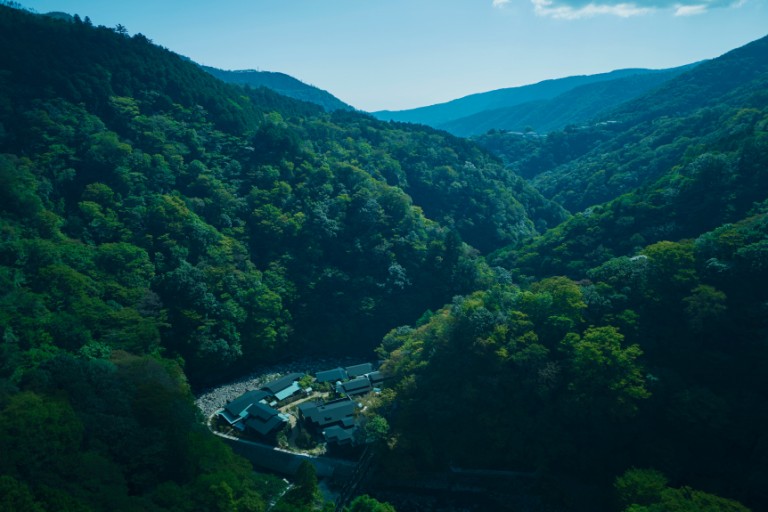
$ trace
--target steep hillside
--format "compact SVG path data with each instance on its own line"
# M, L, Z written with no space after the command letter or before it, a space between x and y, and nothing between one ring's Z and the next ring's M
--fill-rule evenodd
M499 156L517 173L528 178L543 193L574 212L611 200L623 194L652 186L654 182L708 152L731 153L738 159L733 162L743 166L737 145L750 133L761 133L760 118L767 102L765 93L768 80L768 38L763 38L695 68L667 82L659 89L621 106L615 111L604 116L603 121L587 127L571 127L561 132L553 132L544 137L496 132L477 137L476 141Z
M557 79L547 80L534 84L524 86L508 88L482 93L475 94L440 104L401 111L380 111L372 114L379 119L422 124L438 127L455 120L477 114L484 111L510 107L524 103L552 99L574 88L593 83L641 74L654 73L654 70L640 69L625 69L595 75L575 76Z
M275 479L265 479L207 432L191 401L191 391L281 358L379 351L388 389L366 401L381 417L370 459L377 478L417 479L464 492L484 485L519 496L527 508L574 511L748 510L735 499L759 510L768 502L767 376L768 114L764 40L675 78L681 89L665 87L663 116L624 109L602 124L500 143L509 153L508 167L472 142L431 128L381 121L355 111L330 111L262 89L228 85L141 35L0 8L0 462L0 506L14 510L265 511L286 489ZM591 206L573 216L540 194L514 170L535 178L572 208ZM303 503L280 502L271 510L308 510L322 507L312 488Z
M551 99L528 102L512 107L484 111L465 118L455 119L438 127L455 135L465 137L482 134L492 130L500 130L521 132L530 130L543 134L564 128L569 125L581 125L592 121L613 110L618 106L658 87L665 82L693 67L693 65L666 70L633 75L580 86L572 89Z
M587 209L542 237L522 252L513 247L496 255L496 262L506 261L509 266L537 275L556 273L578 274L610 257L629 254L646 244L662 240L692 237L725 223L739 221L757 204L765 201L768 185L768 38L764 38L700 66L664 86L664 94L660 91L635 102L639 105L664 103L669 110L667 115L645 121L645 111L633 114L629 107L622 107L621 114L635 120L633 124L614 124L552 134L544 140L530 139L506 147L515 155L527 150L532 155L510 165L525 175L534 176L534 183L573 210ZM743 67L749 68L738 83L726 72ZM536 175L535 166L546 168L548 161L553 169ZM692 95L691 90L703 91L703 96Z
M0 7L0 294L0 503L14 510L220 510L261 511L276 496L245 463L206 431L192 403L189 383L198 388L279 358L315 353L368 353L386 331L494 278L472 248L461 241L478 233L488 248L534 235L536 219L527 215L525 203L544 214L564 215L539 195L515 198L519 189L533 193L478 147L431 130L397 129L354 112L327 114L319 107L287 98L266 89L247 90L221 82L189 62L145 39L79 20L63 21ZM400 186L431 198L421 209ZM473 201L460 209L448 199L457 196Z
M326 112L262 88L248 91L216 80L196 65L151 44L147 39L80 22L67 23L4 8L0 17L0 41L8 51L0 53L0 162L5 236L1 264L24 283L7 295L7 327L28 340L25 349L45 347L77 351L93 343L145 354L157 350L183 358L187 374L196 386L297 349L317 351L368 351L390 327L410 319L489 278L474 249L489 251L510 243L518 245L568 216L475 145L430 129L391 125L351 111ZM39 321L25 325L17 294L36 296Z
M336 110L353 110L353 107L345 103L326 91L304 83L284 73L250 70L239 70L229 71L206 66L202 66L204 70L224 82L248 86L256 88L265 87L285 96L319 105L329 112Z
M749 106L752 101L760 102L765 100L765 89L759 86L765 79L765 74L768 67L768 37L764 37L746 45L731 51L718 58L703 63L692 70L670 81L652 93L627 103L613 112L609 113L606 117L631 125L643 121L666 116L679 116L693 113L702 108L725 104L731 106Z
M765 72L768 40L760 40L686 73L635 104L664 103L664 114L649 120L647 111L622 106L622 122L557 132L544 139L522 134L505 144L500 133L489 134L487 140L508 151L510 167L527 169L542 184L548 173L536 175L535 166L559 161L559 196L570 205L592 205L522 248L513 246L488 256L499 277L491 287L460 298L413 324L392 330L379 347L398 400L386 469L393 475L417 475L442 469L458 475L470 468L489 476L507 475L509 487L529 485L540 490L545 510L748 510L742 503L761 511L768 502L768 455L764 425L768 386L764 367L768 362L767 270L768 252L768 99ZM585 159L601 166L592 174L578 167ZM638 180L620 173L635 165ZM737 79L720 75L743 68ZM519 163L512 156L534 153Z
M728 497L763 511L768 499L768 454L764 424L768 385L763 367L768 363L768 323L765 313L768 243L768 218L765 205L748 218L699 235L694 241L661 242L642 248L639 253L607 260L571 279L551 276L519 287L508 281L454 301L416 325L397 328L384 338L380 351L399 402L393 418L393 448L386 459L387 475L415 477L449 467L452 473L470 470L499 479L508 474L506 491L514 497L537 495L543 510L593 511L748 510ZM615 496L628 486L620 505ZM569 257L580 258L582 254L570 250Z

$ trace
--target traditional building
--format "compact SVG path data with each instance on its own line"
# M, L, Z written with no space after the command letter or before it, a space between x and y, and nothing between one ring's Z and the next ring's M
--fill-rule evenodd
M231 401L217 414L232 427L240 431L254 434L264 437L268 437L288 422L288 417L266 404L265 400L271 396L268 392L261 390L249 391Z
M302 373L291 373L264 385L261 389L275 399L271 403L273 404L285 401L299 393L301 389L297 381L306 375Z
M370 392L373 388L370 380L365 375L346 382L338 384L336 388L336 392L341 395L354 396L364 394Z
M353 444L358 427L354 415L359 406L351 400L346 398L324 404L318 403L305 403L298 406L300 418L310 428L322 434L327 443L335 444Z
M345 369L339 367L331 370L317 372L315 376L318 383L344 381L349 378L347 373Z
M248 410L249 414L245 422L246 431L263 437L267 437L276 431L289 421L288 417L280 413L276 410L269 406L261 403L255 403Z
M373 371L373 366L370 362L351 366L345 368L348 378L353 379L364 375L369 373Z

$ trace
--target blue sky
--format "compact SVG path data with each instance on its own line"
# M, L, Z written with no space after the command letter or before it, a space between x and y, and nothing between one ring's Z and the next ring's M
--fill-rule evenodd
M120 1L90 0L20 0L22 4L40 12L63 11L90 17L94 24L112 26L121 23L132 33L140 32L161 45L201 63L225 69L257 69L283 72L326 90L354 106L367 111L412 108L446 101L473 93L533 83L545 79L604 72L627 67L666 68L714 57L768 34L768 0L215 0L142 0Z

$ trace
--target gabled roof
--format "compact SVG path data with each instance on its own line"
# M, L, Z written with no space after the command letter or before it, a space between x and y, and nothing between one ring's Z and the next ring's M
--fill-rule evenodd
M240 430L247 428L263 435L269 434L286 420L278 411L260 401L270 395L263 391L249 391L231 402L218 414L222 417L231 425Z
M374 371L368 374L367 375L368 379L370 380L372 384L375 384L380 383L384 381L384 375L379 371Z
M354 365L345 368L349 378L353 378L358 377L364 375L373 371L373 367L371 363L364 363L362 364Z
M348 376L346 371L342 368L335 368L335 369L318 372L316 374L316 379L318 383L340 381L347 380Z
M315 414L318 407L323 404L317 402L305 402L298 405L298 409L304 417L308 418Z
M266 392L259 390L253 390L245 393L244 394L228 403L224 408L226 412L233 417L238 417L252 404L257 403L262 400L267 396Z
M275 393L275 399L279 401L283 400L293 395L301 390L300 386L297 382L293 382L291 385L281 391Z
M276 414L264 420L257 417L250 417L245 422L246 427L261 435L267 435L283 424L285 420L280 415Z
M218 412L218 415L226 420L229 424L233 426L242 420L242 417L238 415L233 415L228 412L229 411L223 410Z
M341 422L347 417L351 417L354 413L356 409L356 403L347 399L337 401L322 405L316 403L310 404L302 404L298 407L304 417L321 427Z
M367 377L359 377L341 385L342 391L348 395L354 395L359 394L366 393L372 389L371 383Z
M296 381L303 377L305 375L302 373L291 373L273 381L266 383L261 389L266 391L274 395L285 389L289 387Z
M255 418L261 421L265 421L277 415L278 415L278 411L267 405L260 403L254 403L248 410L249 418Z
M357 429L356 427L348 428L343 428L339 426L333 426L322 431L327 442L341 444L339 445L350 444L353 442L355 433Z

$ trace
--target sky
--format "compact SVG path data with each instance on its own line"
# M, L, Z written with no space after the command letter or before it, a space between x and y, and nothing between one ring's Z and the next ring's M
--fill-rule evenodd
M94 24L113 27L122 23L131 34L141 33L161 45L199 63L224 69L253 69L282 72L327 91L355 107L367 111L407 109L439 103L480 92L535 83L547 79L604 72L625 68L668 68L715 57L768 34L768 0L216 0L141 0L119 1L91 0L20 0L22 5L40 12L61 11L90 17Z

